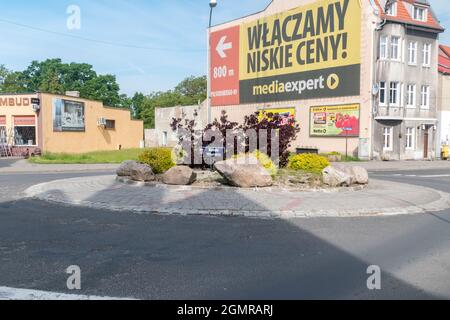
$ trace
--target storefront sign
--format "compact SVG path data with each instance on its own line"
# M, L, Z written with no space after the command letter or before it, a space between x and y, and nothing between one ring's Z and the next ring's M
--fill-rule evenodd
M30 98L16 97L1 97L0 95L0 107L4 106L5 107L11 107L30 106Z
M310 136L329 137L337 137L341 136L346 137L358 137L360 133L360 104L354 104L352 105L327 106L311 107L310 116Z
M265 118L267 118L271 113L272 115L279 114L282 118L283 125L284 124L289 124L289 123L293 124L295 121L295 108L280 108L278 109L270 109L260 110L259 113L259 119L260 121Z
M0 116L0 126L6 126L6 116Z
M53 127L55 132L85 132L85 108L84 103L79 102L60 99L53 99Z
M36 124L36 120L35 116L14 116L14 126L35 126Z
M321 0L308 5L215 32L211 34L211 93L213 106L268 102L331 97L360 95L360 58L361 10L359 0Z

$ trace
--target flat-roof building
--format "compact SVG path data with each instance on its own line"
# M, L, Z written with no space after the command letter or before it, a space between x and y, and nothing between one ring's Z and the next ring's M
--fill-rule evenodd
M70 96L45 93L34 93L32 94L0 94L0 143L2 156L11 155L17 156L34 153L38 151L54 153L82 153L94 151L101 151L134 148L140 148L143 143L143 122L139 120L132 120L130 110L104 106L102 102L79 98L72 92Z

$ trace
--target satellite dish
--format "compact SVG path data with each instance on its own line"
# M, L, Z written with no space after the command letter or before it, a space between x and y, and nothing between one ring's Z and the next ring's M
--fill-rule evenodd
M374 84L372 88L372 94L375 96L379 93L380 89L378 84Z

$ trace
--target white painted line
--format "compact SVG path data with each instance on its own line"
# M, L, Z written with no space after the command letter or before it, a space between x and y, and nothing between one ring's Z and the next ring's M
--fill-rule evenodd
M450 174L443 174L439 175L422 175L418 177L427 178L433 178L437 177L435 178L442 177L450 177Z
M5 287L0 287L0 300L63 300L67 301L82 300L132 300L134 299L126 298L103 297L97 296L80 295L72 294L67 294L34 290L26 289L21 289Z

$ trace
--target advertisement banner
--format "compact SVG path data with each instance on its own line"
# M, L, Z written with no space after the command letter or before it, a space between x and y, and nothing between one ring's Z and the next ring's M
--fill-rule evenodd
M259 113L259 121L260 121L266 118L271 114L273 115L278 114L282 117L283 124L294 123L295 119L295 108L279 108L277 109L268 109L260 110Z
M325 137L359 137L360 131L360 104L353 104L351 105L325 106L311 107L310 114L310 136Z
M275 102L282 101L360 95L360 65L361 9L359 0L321 0L314 3L212 33L211 38L211 58L213 62L211 70L212 104L216 106L251 103ZM239 30L239 37L235 35Z
M55 132L85 132L85 108L84 103L79 102L60 99L53 99L53 127Z

